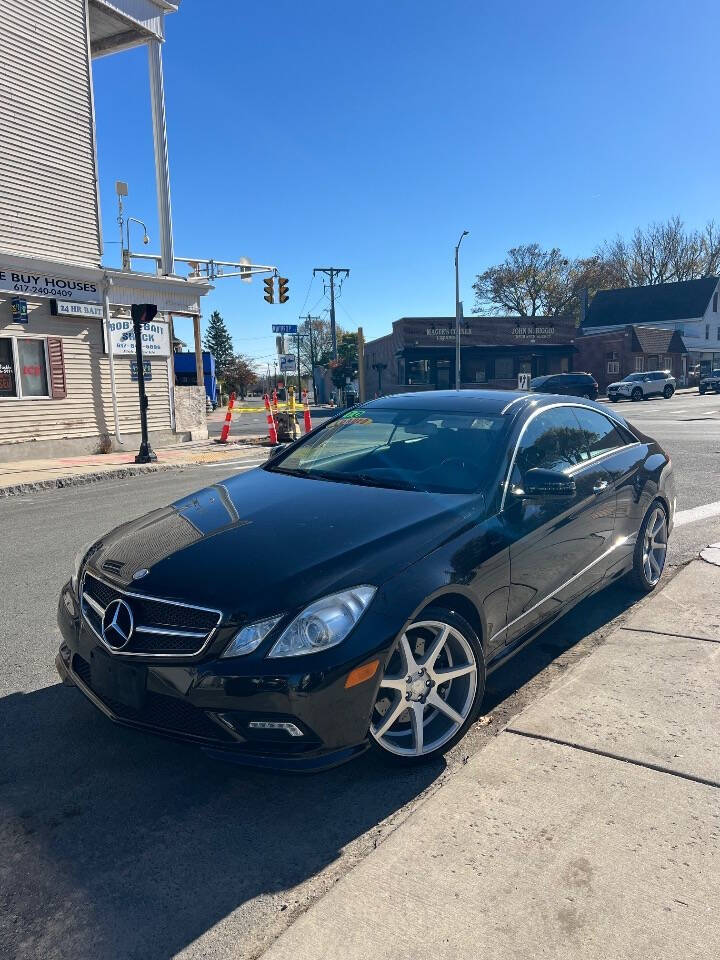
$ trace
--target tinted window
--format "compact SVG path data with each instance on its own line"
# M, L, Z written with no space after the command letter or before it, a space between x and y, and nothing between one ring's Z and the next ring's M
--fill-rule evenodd
M384 487L449 493L470 493L484 489L498 469L506 447L505 439L507 422L504 417L462 411L402 410L369 406L348 411L265 468L275 472L286 472L317 479Z
M531 468L543 468L563 471L589 459L586 436L574 414L572 407L559 407L539 414L531 421L522 438L516 457L516 466L522 478Z
M602 414L593 410L578 408L574 411L585 438L585 443L590 457L598 456L625 445L625 441L614 425Z
M0 338L0 397L13 397L17 396L17 390L15 380L15 373L12 341L8 338Z

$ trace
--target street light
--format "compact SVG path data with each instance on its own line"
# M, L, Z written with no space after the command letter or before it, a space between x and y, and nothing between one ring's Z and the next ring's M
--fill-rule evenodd
M455 249L455 279L456 301L456 325L455 348L455 382L456 390L460 390L461 372L461 345L460 336L462 313L462 304L460 300L459 281L459 249L463 239L469 232L465 229L459 239Z

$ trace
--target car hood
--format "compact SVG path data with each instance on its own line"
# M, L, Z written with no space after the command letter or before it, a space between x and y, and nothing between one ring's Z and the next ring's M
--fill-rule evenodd
M288 476L260 468L209 487L171 505L119 527L101 540L86 567L124 589L224 610L232 619L246 620L292 609L330 592L363 583L378 586L471 523L478 522L486 513L483 495L452 495L377 488ZM140 580L133 579L138 569L148 571Z
M633 384L627 381L618 381L609 384L607 389L617 388L624 387L631 387Z

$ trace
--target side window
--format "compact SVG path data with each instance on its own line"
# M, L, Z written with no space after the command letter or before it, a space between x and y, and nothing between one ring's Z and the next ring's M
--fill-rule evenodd
M519 477L513 477L513 482L518 481L532 468L543 468L562 471L569 469L589 458L586 437L575 416L572 407L556 407L540 414L530 422L523 436L517 453L515 465L519 473Z
M615 449L625 446L625 441L613 423L600 413L589 409L578 408L574 411L584 437L584 441L589 457L593 458L609 452Z

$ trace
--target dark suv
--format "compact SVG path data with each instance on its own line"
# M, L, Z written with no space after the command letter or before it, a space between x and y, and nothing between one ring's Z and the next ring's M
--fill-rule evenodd
M544 393L579 396L594 400L598 397L598 384L591 374L583 372L546 375L533 378L530 382L530 391Z

